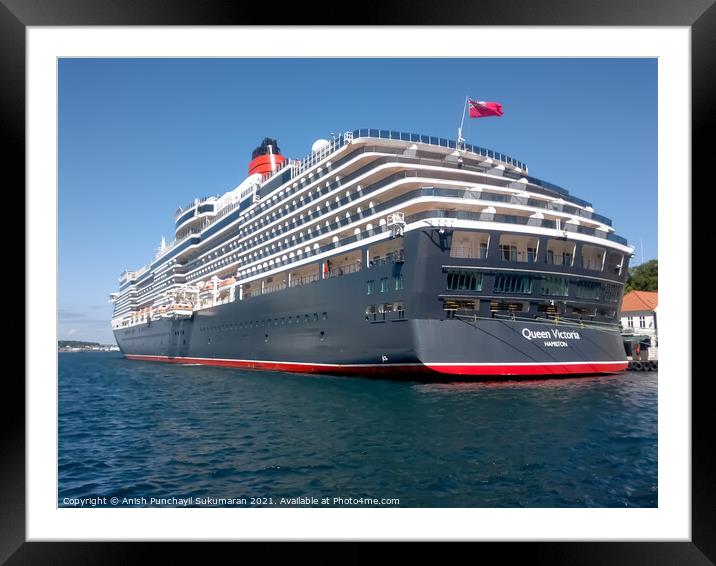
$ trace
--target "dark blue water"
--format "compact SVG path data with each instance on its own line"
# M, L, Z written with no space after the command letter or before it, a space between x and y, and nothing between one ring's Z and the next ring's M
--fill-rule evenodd
M464 384L432 384L304 375L130 361L115 353L59 353L59 506L71 505L69 498L110 497L137 498L123 505L155 506L151 498L192 499L190 506L228 504L216 500L233 498L238 505L252 505L251 498L270 498L273 505L306 505L306 500L281 503L281 498L309 497L324 498L380 498L398 499L401 507L657 507L657 373L634 372L602 377L524 382Z

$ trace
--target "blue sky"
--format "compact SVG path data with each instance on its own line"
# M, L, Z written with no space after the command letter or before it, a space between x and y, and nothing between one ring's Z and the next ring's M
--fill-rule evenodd
M126 268L139 268L150 260L162 237L172 241L174 210L198 196L219 195L235 187L245 178L252 151L266 135L277 139L283 154L297 159L309 153L312 142L336 132L368 127L415 132L455 139L466 97L503 103L504 117L466 120L463 135L468 142L504 153L527 163L531 175L556 184L593 203L595 211L612 218L615 229L637 249L633 265L641 261L643 247L645 260L657 257L657 59L61 59L59 71L59 338L111 342L109 291L117 291L119 274Z

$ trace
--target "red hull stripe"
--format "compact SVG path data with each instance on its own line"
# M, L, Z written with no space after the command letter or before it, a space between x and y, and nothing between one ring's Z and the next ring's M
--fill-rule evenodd
M455 375L566 375L622 372L627 369L627 362L576 362L493 364L447 363L370 364L327 364L229 359L207 358L175 357L127 354L126 358L135 360L164 362L184 364L198 364L218 366L306 373L371 373L420 372L424 371Z

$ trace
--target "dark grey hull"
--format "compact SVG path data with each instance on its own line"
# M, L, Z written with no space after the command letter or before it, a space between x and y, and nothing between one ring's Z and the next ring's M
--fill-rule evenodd
M535 313L524 313L516 319L489 313L489 301L483 300L474 317L448 318L439 297L445 293L445 264L490 266L488 261L449 258L449 242L437 244L431 230L409 232L405 242L405 263L388 263L338 277L197 311L190 319L164 319L114 331L119 347L126 357L136 359L337 374L429 374L442 379L452 376L556 376L619 372L628 366L618 329L592 324L586 326L535 320ZM400 290L366 296L366 281L392 276L401 272L406 285ZM366 306L376 302L402 302L406 311L366 317ZM482 293L472 293L479 300Z

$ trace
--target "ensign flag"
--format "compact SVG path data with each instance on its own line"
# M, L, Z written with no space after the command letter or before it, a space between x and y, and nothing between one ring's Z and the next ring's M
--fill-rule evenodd
M503 116L502 104L495 102L475 101L470 99L469 102L470 106L469 115L470 118L477 118L493 116Z

